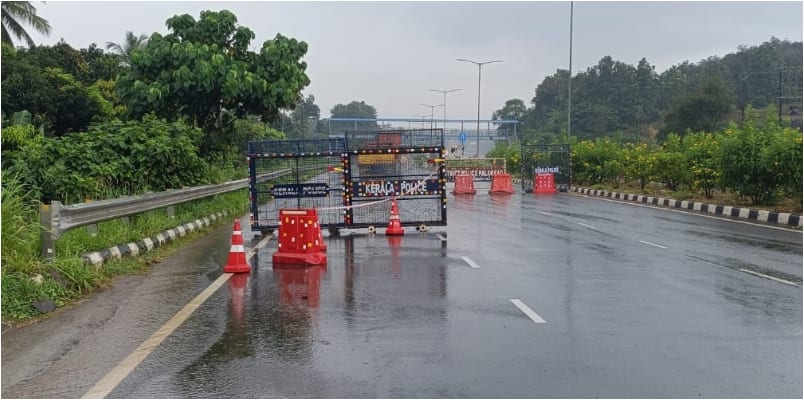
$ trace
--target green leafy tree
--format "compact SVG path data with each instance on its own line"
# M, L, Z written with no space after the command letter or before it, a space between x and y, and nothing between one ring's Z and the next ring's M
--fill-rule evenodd
M301 100L296 107L287 118L286 123L289 123L285 130L290 138L297 138L302 139L309 138L315 132L320 116L320 110L319 106L315 104L315 97L309 94L305 99Z
M2 12L2 43L13 45L12 35L18 39L22 39L29 47L33 47L35 43L22 25L29 25L38 32L44 35L49 35L51 30L49 22L36 14L36 8L28 1L5 1L0 4Z
M231 126L234 120L249 115L259 115L265 123L279 118L279 110L293 108L301 98L300 91L311 82L305 73L307 65L301 59L307 51L307 44L278 34L272 39L264 42L258 53L248 50L255 35L248 27L238 26L236 16L227 10L217 11L202 11L198 21L188 14L174 16L166 21L171 34L163 36L154 32L144 49L132 52L131 69L117 79L118 91L131 116L140 116L151 111L164 118L188 117L191 122L203 128L205 133L201 146L202 155L224 151L233 143Z
M716 131L722 128L734 106L734 93L721 78L716 76L707 81L699 92L691 93L676 103L664 118L664 124L661 134L665 135L670 132L705 131Z
M336 104L331 110L331 118L356 118L377 119L377 111L375 107L362 101L353 101L347 104ZM345 122L331 121L330 125L333 133L341 134L347 131L360 130L373 130L379 128L376 122Z
M61 69L48 67L42 68L31 64L16 54L13 50L4 46L3 51L2 100L2 110L5 115L26 109L34 115L34 125L44 125L46 133L56 136L61 136L72 131L85 130L91 122L100 118L101 108L97 98L92 96L88 89L71 75L64 73Z

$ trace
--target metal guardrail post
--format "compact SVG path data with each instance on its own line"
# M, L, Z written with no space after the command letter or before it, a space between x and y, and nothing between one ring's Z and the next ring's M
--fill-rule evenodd
M60 235L59 227L59 216L60 212L63 207L61 202L52 200L51 204L40 204L40 232L42 256L45 260L52 261L55 257L55 243Z

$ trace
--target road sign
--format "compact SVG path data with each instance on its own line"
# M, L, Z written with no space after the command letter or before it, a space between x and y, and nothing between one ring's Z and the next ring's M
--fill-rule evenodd
M459 139L462 144L466 142L467 136L465 132L461 132L459 135Z

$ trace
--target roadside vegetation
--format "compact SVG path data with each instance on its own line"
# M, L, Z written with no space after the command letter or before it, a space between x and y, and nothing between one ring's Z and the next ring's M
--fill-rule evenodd
M758 206L780 212L802 213L802 132L778 122L774 105L766 109L764 121L760 121L760 114L749 108L743 124L731 123L724 129L715 133L707 132L689 132L683 136L671 132L661 144L633 143L607 137L581 141L573 140L571 144L572 180L574 186L586 186L597 189L616 190L688 200L714 201L722 204ZM509 171L519 176L521 163L518 145L499 144L488 156L506 157Z

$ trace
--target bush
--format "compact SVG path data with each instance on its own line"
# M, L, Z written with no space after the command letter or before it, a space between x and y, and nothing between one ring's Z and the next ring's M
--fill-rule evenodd
M722 174L718 160L718 154L720 150L719 137L710 133L705 133L702 132L689 134L683 139L684 149L684 156L685 162L689 169L689 173L687 176L689 186L697 190L702 190L707 198L712 198L712 192L717 186Z
M772 113L768 113L769 116L763 127L757 127L755 121L756 113L749 109L747 113L747 117L742 127L732 124L726 129L722 141L719 160L722 172L722 187L731 189L740 196L749 197L753 204L763 204L771 201L774 197L783 172L776 172L781 168L791 168L800 169L802 165L774 165L769 160L769 148L779 128Z
M118 197L145 191L156 191L208 183L205 173L208 169L197 153L197 143L201 135L200 130L179 122L170 123L151 117L146 117L141 121L131 121L123 122L116 120L92 126L89 131L77 133L61 138L49 138L41 143L32 143L23 147L14 156L12 168L20 173L24 180L40 190L42 201L59 200L65 203L80 202L87 198L97 199Z

